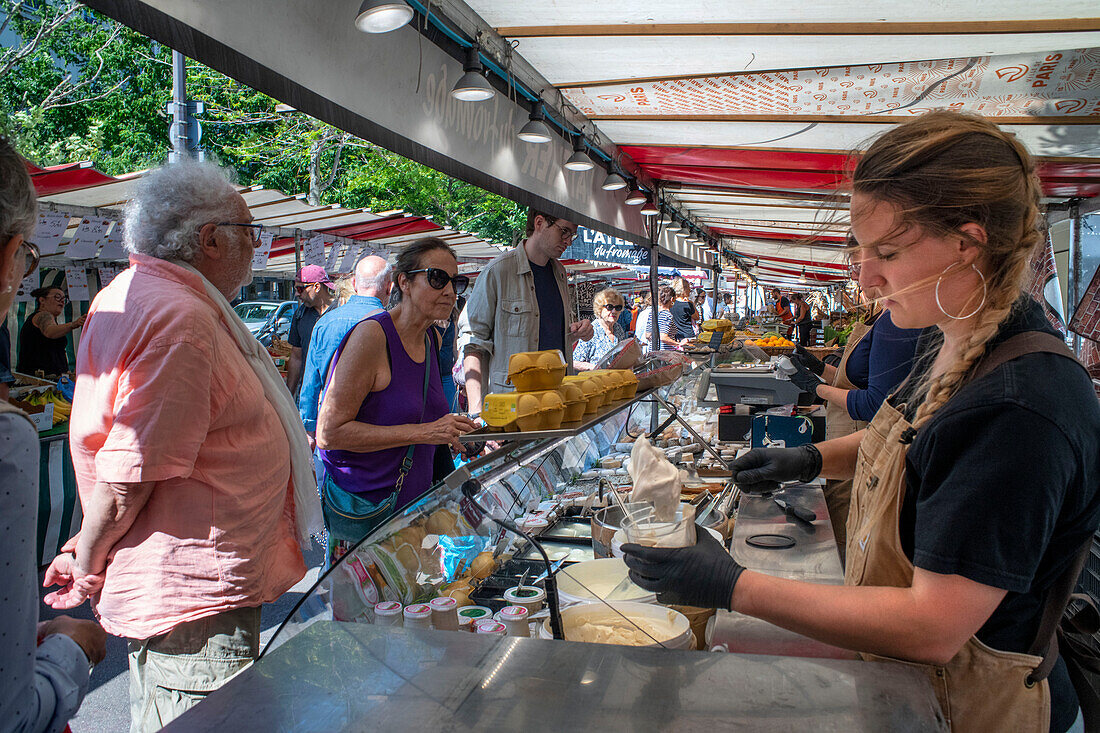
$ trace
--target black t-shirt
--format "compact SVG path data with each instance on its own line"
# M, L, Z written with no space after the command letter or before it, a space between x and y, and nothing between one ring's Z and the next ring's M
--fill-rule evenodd
M535 292L539 308L539 350L559 350L565 353L563 338L565 326L565 313L560 291L554 274L552 261L541 266L531 262L530 265L534 281Z
M692 318L696 312L694 304L688 301L681 301L677 300L669 309L672 315L677 339L680 340L687 338L692 338L695 334Z
M1080 546L1096 532L1100 517L1100 407L1084 369L1065 357L1040 352L1014 359L961 389L916 435L906 458L906 491L899 523L902 548L916 566L939 574L957 574L1008 593L977 635L983 643L1006 652L1027 652L1036 635L1046 591L1069 564ZM1052 731L1065 731L1077 716L1077 698L1061 659L1050 676ZM1051 331L1040 307L1029 298L1020 301L990 347L1023 331ZM908 384L919 383L943 342L937 329L927 329L918 343L914 369ZM892 402L906 405L905 414L911 420L918 406L902 389Z
M305 304L300 304L293 314L288 336L288 342L291 346L300 348L302 352L303 365L307 356L313 330L321 314L313 307Z

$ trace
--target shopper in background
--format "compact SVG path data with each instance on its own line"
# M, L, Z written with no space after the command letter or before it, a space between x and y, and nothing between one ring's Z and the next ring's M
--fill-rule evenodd
M15 381L11 368L11 347L10 334L7 323L7 311L0 315L0 401L7 401L10 393L10 389Z
M653 312L650 294L646 294L640 308L633 331L635 337L642 349L642 353L647 353L653 348L650 343L651 336L650 329L650 320Z
M260 605L275 600L305 575L301 546L321 527L312 463L297 411L271 361L227 302L252 279L251 263L259 232L246 203L220 167L187 159L143 175L127 207L124 238L132 265L95 296L81 340L69 436L83 514L79 534L52 563L44 580L63 587L45 597L54 608L73 608L89 598L106 631L129 640L131 730L158 730L251 663L259 651Z
M311 336L298 403L300 414L311 444L311 449L315 447L316 422L325 382L332 359L339 345L349 331L362 320L381 311L384 303L388 299L392 283L392 269L385 259L376 255L370 255L360 259L356 264L352 278L354 292L344 305L329 309L318 319Z
M0 707L3 730L60 732L76 713L89 687L89 666L104 659L106 634L98 624L62 615L40 624L36 558L39 491L39 437L33 424L27 416L4 399L0 401L0 515L0 556L5 559L0 571L0 585L3 589L4 632L0 637ZM6 317L21 279L34 272L38 264L38 250L24 239L34 231L37 213L36 194L22 159L7 140L0 136L0 313Z
M899 329L929 328L919 343L912 373L876 413L869 427L848 437L799 448L757 448L733 462L733 479L743 491L773 490L780 481L854 477L844 587L798 582L745 570L705 532L693 548L667 549L622 546L632 579L667 603L732 609L822 641L858 651L865 659L904 664L927 675L949 726L955 732L1083 730L1077 697L1049 625L1039 633L1044 617L1057 624L1100 520L1100 409L1087 373L1047 322L1041 307L1021 290L1032 254L1041 240L1041 189L1034 160L1016 137L977 116L939 110L890 128L858 160L850 199L852 228L861 249L860 286L887 309Z
M709 320L714 318L714 304L710 296L705 288L699 287L695 293L695 304L697 309L700 313L701 320Z
M455 344L457 333L457 323L465 307L466 301L464 297L459 296L449 318L445 321L439 321L435 324L439 337L439 364L444 394L451 412L460 412L458 390L454 377L454 369L456 361L455 352Z
M692 291L686 280L682 277L676 277L671 280L671 285L676 295L676 299L670 307L670 313L674 323L675 331L674 337L678 341L688 340L694 337L696 332L696 324L700 319L700 313L692 301Z
M458 274L457 259L449 246L439 238L427 237L407 245L398 256L393 269L397 304L358 323L336 349L317 423L317 443L323 471L321 482L329 540L329 562L336 560L348 547L430 489L434 475L454 466L448 446L459 452L463 449L457 438L477 427L466 415L450 413L442 387L437 343L429 336L433 322L450 318L458 293L465 290L469 278Z
M509 357L515 353L540 350L560 350L566 364L571 365L573 344L593 337L592 324L587 320L571 321L572 311L565 268L558 260L575 237L577 228L573 223L531 209L528 213L525 238L519 245L495 258L479 275L459 324L458 350L463 356L469 412L480 413L485 393L512 391L506 382Z
M321 316L335 303L335 287L323 267L316 265L306 265L299 271L295 284L295 289L301 304L296 308L292 317L288 336L291 352L287 366L287 386L292 394L297 395L302 381L303 368L307 360L313 330Z
M632 304L627 302L624 298L622 311L618 315L618 324L624 333L628 333L632 331L632 322L636 315L636 311L632 308ZM593 316L599 320L600 315L597 311ZM622 297L620 293L620 298Z
M595 370L597 362L619 342L627 337L627 333L622 327L618 319L625 308L624 299L616 290L609 288L598 292L593 299L593 312L596 318L593 337L587 341L579 343L574 350L573 365L576 371Z
M17 371L33 376L38 372L48 376L59 376L69 371L69 365L67 353L68 335L85 323L86 315L81 315L68 323L60 324L56 321L62 314L68 299L60 287L43 287L33 290L30 294L35 300L37 306L24 322L20 332Z
M811 330L811 317L810 308L802 293L792 293L792 308L797 337L797 344L803 347L811 345L809 341Z
M665 285L660 287L658 291L659 309L657 315L658 336L660 343L656 350L677 350L690 339L677 339L678 330L671 310L678 303L675 290L670 286Z
M772 309L782 323L787 327L784 334L786 338L790 339L794 331L794 316L791 305L790 299L783 295L778 288L773 288L771 292L773 300Z

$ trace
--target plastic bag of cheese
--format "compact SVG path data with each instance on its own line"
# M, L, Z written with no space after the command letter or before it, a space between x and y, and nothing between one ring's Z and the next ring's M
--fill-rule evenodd
M651 502L655 510L654 520L665 522L673 521L680 501L681 483L680 473L673 464L669 462L664 452L653 445L645 436L636 440L631 451L629 471L634 487L631 497L632 502Z

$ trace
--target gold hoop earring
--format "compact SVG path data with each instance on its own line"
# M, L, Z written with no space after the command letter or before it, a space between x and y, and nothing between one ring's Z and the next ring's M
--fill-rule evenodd
M953 315L947 312L942 305L939 291L943 276L949 270L955 265L953 263L945 268L937 280L935 288L935 299L938 307L943 315L953 320L965 320L970 318L977 314L984 306L986 301L988 290L987 282L981 271L973 264L970 266L978 275L981 280L983 288L983 292L981 301L977 307L970 313L966 315L958 316Z

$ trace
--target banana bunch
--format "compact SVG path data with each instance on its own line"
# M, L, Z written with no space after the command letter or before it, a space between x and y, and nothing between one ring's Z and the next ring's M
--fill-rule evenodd
M56 425L67 420L70 418L72 405L56 388L50 388L42 392L33 392L25 396L23 401L29 404L44 406L50 402L54 403L53 424Z

